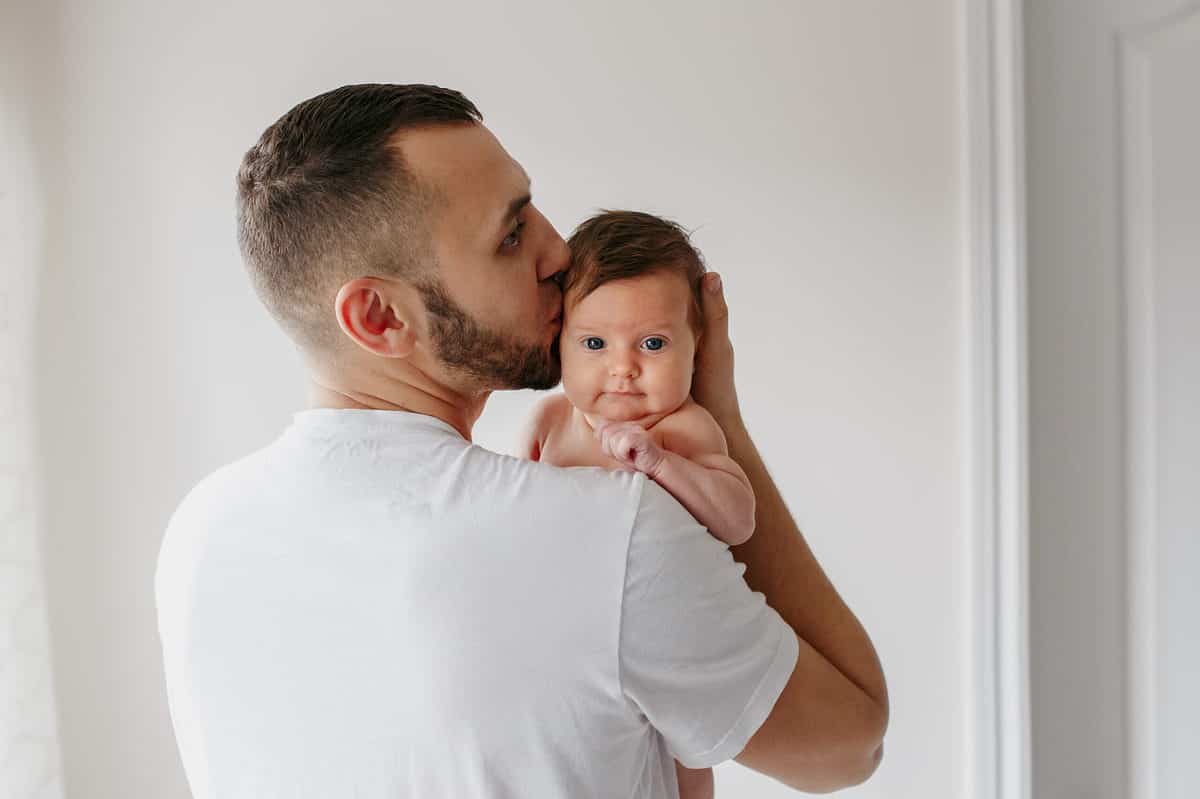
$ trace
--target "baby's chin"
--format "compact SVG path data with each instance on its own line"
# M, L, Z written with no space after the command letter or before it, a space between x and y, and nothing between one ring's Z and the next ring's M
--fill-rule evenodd
M615 408L610 405L605 405L601 404L593 407L590 413L605 419L616 422L636 421L651 415L650 411L640 410L636 410L629 408Z
M625 397L602 394L594 398L588 412L613 421L634 421L652 416L668 414L678 408L683 402L674 403L666 401L662 398L648 395L637 395Z

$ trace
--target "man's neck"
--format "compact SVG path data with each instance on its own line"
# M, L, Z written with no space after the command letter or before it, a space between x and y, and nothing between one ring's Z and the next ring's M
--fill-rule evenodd
M324 380L317 376L310 376L309 407L315 408L354 409L401 411L426 415L440 419L455 428L467 441L471 441L473 425L482 412L490 391L468 396L459 395L439 387L432 389L396 381L389 381L387 385L359 388Z

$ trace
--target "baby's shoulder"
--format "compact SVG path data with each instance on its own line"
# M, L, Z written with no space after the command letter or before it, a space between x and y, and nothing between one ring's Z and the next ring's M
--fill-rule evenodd
M664 447L691 458L696 455L714 453L727 454L727 444L722 430L711 414L689 396L682 405L655 425L655 430L659 431Z
M570 404L565 394L559 392L540 397L531 408L525 427L528 436L534 438L539 442L544 442L549 434L561 428L569 417Z
M709 412L699 404L689 395L681 405L661 420L655 427L675 428L682 427L705 427L717 424Z
M531 418L537 422L539 426L554 426L561 423L565 419L570 408L570 403L565 393L555 392L539 398L534 405L531 412Z

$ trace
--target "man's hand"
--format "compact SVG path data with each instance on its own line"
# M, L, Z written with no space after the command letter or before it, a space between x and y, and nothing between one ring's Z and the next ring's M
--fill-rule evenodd
M666 451L656 443L651 434L635 422L601 422L595 429L595 436L600 439L602 451L610 457L622 463L624 467L645 473L653 479L658 472L666 458Z
M703 332L698 351L692 386L692 398L707 410L727 433L744 425L734 383L734 352L728 333L728 310L719 276L715 273L709 273L704 278L702 285Z

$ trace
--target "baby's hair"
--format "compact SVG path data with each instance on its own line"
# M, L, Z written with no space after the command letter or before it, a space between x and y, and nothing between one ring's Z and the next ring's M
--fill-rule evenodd
M620 210L604 210L579 224L568 240L572 261L563 281L564 298L575 304L606 283L657 273L676 273L685 278L690 289L691 300L688 311L689 322L698 334L702 326L701 295L701 281L706 270L701 253L691 244L688 232L675 222L645 212Z

